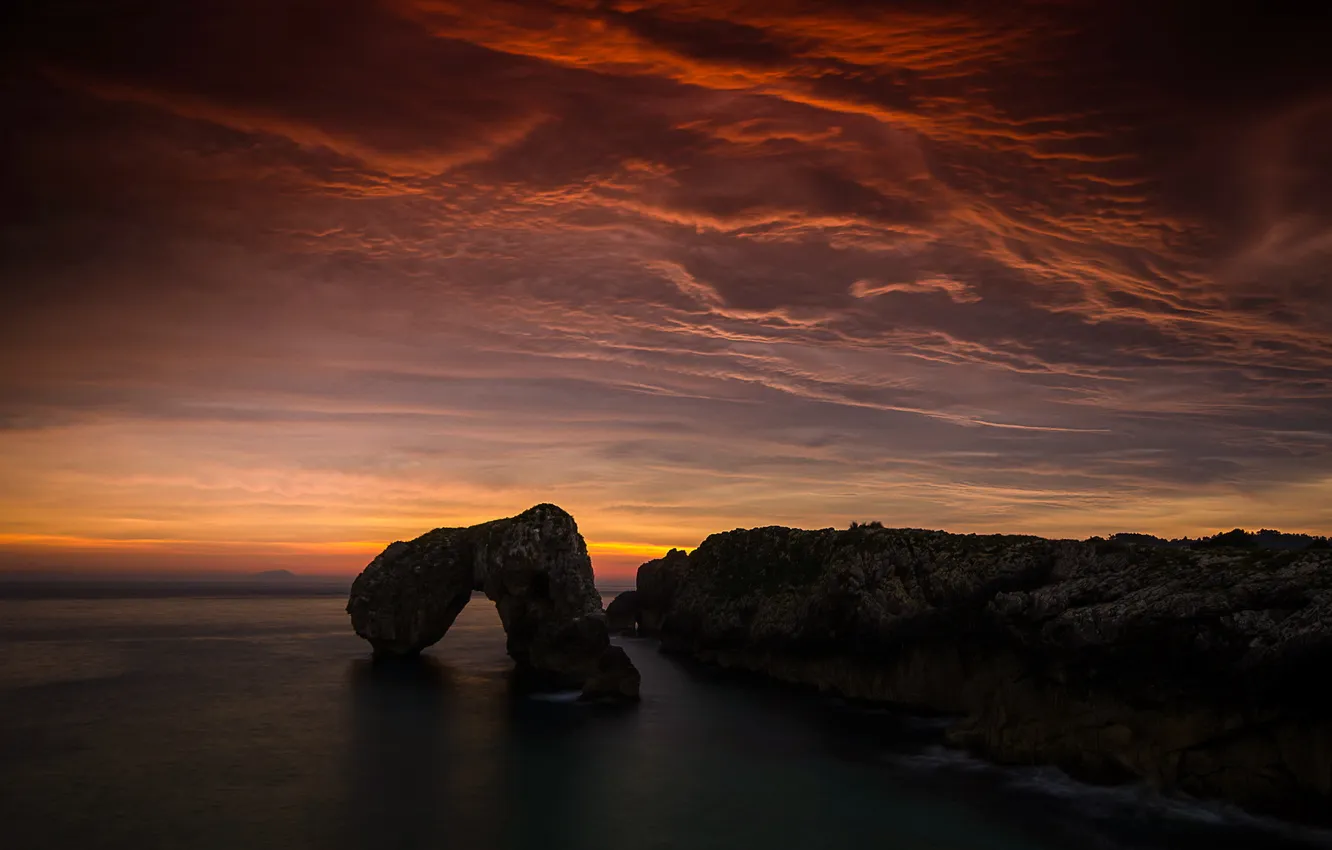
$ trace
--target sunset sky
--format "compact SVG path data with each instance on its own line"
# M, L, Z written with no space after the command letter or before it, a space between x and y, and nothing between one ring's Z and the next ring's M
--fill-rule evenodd
M1190 536L1236 527L1332 532L1332 75L1327 20L1272 13L1278 4L856 2L852 0L469 0L22 0L3 15L3 308L0 312L0 570L357 570L389 541L556 502L578 518L600 576L626 572L671 546L692 547L710 532L767 523L819 527L875 518L890 525L1079 536L1129 530Z

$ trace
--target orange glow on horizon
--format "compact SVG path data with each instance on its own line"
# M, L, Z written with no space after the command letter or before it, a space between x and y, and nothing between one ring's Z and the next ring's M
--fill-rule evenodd
M58 564L63 558L86 564L74 572L141 572L190 573L192 563L202 560L222 572L257 572L277 564L296 565L295 573L355 574L391 541L265 542L173 539L122 539L38 534L0 533L0 553L8 558L0 563L0 571L24 571L25 556L40 565ZM627 543L597 543L588 541L588 550L599 578L630 579L639 564L664 555L672 547ZM92 564L88 565L88 556L95 556Z

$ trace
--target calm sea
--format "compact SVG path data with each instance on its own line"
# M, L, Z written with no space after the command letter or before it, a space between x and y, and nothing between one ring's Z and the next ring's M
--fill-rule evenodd
M1138 788L1087 788L1052 770L996 769L941 747L938 721L859 709L825 697L729 678L663 657L647 641L622 641L643 674L643 702L627 711L581 705L568 693L520 696L512 687L502 632L492 604L474 599L447 636L418 664L373 665L343 612L345 589L139 587L0 587L0 847L19 848L546 848L682 848L894 848L898 850L1024 850L1028 848L1332 848L1328 835L1253 819L1225 807L1169 802Z

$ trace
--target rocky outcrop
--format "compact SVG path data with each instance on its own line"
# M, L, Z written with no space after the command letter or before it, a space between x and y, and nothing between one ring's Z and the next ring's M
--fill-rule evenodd
M507 638L507 651L523 669L565 684L578 685L603 674L604 663L621 664L612 649L586 546L571 515L554 505L542 504L513 517L464 528L438 528L411 541L392 543L363 570L353 583L347 608L355 632L370 643L376 655L412 656L441 639L477 589L496 604Z
M617 595L606 608L607 625L611 633L631 635L637 634L640 610L637 590L626 590Z
M637 600L639 608L639 632L645 635L658 635L664 618L679 586L682 575L688 564L688 556L683 550L671 549L664 557L647 562L639 567L636 578Z
M680 552L646 565L639 572L644 625L650 609L665 647L714 663L858 697L957 712L950 739L1003 762L1057 764L1082 777L1105 780L1142 778L1165 789L1234 801L1258 810L1305 817L1326 817L1332 796L1332 690L1324 673L1332 667L1332 552L1199 551L1010 536L977 536L860 526L847 531L764 528L715 534L687 556Z
M581 699L586 700L608 701L639 700L640 682L640 675L625 651L621 647L613 646L600 657L597 670L585 683Z

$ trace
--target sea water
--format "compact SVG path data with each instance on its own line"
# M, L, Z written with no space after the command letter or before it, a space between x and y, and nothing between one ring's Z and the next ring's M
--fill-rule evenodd
M1074 782L1055 770L996 768L941 745L945 720L850 705L829 697L726 675L661 655L652 641L618 638L642 673L642 702L629 708L582 705L571 692L525 694L515 685L494 605L476 597L441 642L416 663L373 664L343 611L346 587L136 585L0 586L0 847L29 848L478 848L682 848L894 848L898 850L1022 850L1038 848L1205 848L1209 850L1332 847L1329 834L1248 816L1230 807L1162 798L1140 787L1097 788Z

